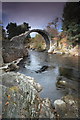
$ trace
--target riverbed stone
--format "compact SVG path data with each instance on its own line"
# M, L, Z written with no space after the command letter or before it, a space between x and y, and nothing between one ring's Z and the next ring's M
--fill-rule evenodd
M80 102L79 101L79 97L77 95L77 97L72 95L69 95L62 97L62 101L63 99L67 106L67 111L66 115L68 118L68 115L71 119L71 117L75 118L79 118L79 106Z
M55 118L55 117L52 106L51 107L51 103L49 99L44 99L40 98L38 93L42 90L42 88L40 84L36 83L34 79L31 77L23 75L23 74L11 72L6 72L8 73L3 73L0 77L0 81L2 78L2 102L3 100L2 109L2 116L3 120L5 118L10 118L8 119L13 118Z
M56 86L58 88L65 88L63 89L67 90L68 94L70 92L71 94L71 90L73 93L75 91L77 94L78 92L78 81L76 80L74 81L63 76L59 76L57 77Z
M54 103L55 108L58 113L59 113L60 117L63 117L64 113L65 115L66 109L66 104L63 100L59 99L57 100L55 100Z
M79 98L72 95L67 95L65 96L60 99L54 101L54 105L56 110L61 118L75 118L75 119L79 118L79 105L78 107L79 103Z

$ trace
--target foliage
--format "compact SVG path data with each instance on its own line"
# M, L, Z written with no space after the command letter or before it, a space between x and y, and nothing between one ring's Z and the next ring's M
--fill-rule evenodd
M54 20L51 20L53 21L47 24L50 26L52 25L54 29L57 29L58 25L59 19L57 16Z
M31 46L34 46L32 47L38 50L42 50L45 49L46 45L45 47L45 41L41 35L40 34L36 34L36 36L35 37L31 39L31 44L30 42Z
M68 37L68 40L72 41L73 44L76 43L76 40L78 44L80 41L80 13L79 15L80 8L80 4L77 2L68 2L70 3L66 3L66 4L63 11L63 24L62 28L64 32L65 30Z
M17 25L16 23L12 23L12 22L8 24L6 28L7 30L9 40L10 39L15 36L25 32L26 31L28 31L30 27L29 28L29 24L24 22L22 25Z
M47 26L46 30L49 34L51 38L53 38L57 36L58 35L58 31L54 28L50 27L52 26Z
M59 18L57 17L53 20L51 21L53 22L49 22L46 28L46 30L49 34L51 38L53 38L57 36L58 34L58 26Z

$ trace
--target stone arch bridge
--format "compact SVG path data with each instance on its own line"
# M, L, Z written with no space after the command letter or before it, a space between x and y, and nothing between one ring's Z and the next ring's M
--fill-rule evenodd
M18 58L22 58L23 57L28 56L28 51L24 44L25 40L28 36L30 33L35 32L36 32L43 36L44 39L46 43L46 49L48 52L52 52L50 51L54 48L52 48L52 43L49 35L45 30L37 29L32 29L34 30L27 31L24 33L23 33L20 35L14 37L8 41L6 43L6 41L2 43L4 43L3 46L3 55L2 53L3 61L6 62L11 62L18 59Z
M41 36L42 34L42 36L44 39L46 43L46 48L48 51L51 47L51 40L48 32L44 30L38 29L31 29L33 30L26 31L26 32L21 34L21 35L13 37L10 41L12 41L16 42L16 43L18 46L22 43L24 42L25 38L29 37L27 36L30 35L30 33L35 32L39 33Z
M25 33L26 38L30 33L35 32L39 33L41 36L42 34L42 36L44 39L45 40L47 49L51 48L50 47L50 42L51 42L50 38L49 33L44 30L38 29L35 29L31 30Z

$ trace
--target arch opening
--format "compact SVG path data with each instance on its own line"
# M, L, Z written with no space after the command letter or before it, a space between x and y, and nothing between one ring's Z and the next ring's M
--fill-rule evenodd
M35 32L39 34L44 38L46 45L46 49L49 50L50 48L50 42L51 42L49 34L44 30L36 29L32 29L34 30L31 30L25 33L25 37L27 38L30 34L31 33Z
M36 32L32 32L31 34L30 32L30 38L31 36L30 41L30 48L35 49L39 51L43 51L46 50L46 43L44 37L40 34ZM33 35L34 33L34 37Z

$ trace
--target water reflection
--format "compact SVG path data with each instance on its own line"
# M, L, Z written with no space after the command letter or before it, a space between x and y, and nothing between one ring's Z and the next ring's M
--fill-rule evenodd
M59 67L59 75L62 76L63 76L70 79L73 79L76 80L74 79L78 80L79 78L79 71L75 69L63 67Z
M27 61L25 65L26 68L32 70L36 70L40 68L40 66L41 68L40 63L38 59L38 56L36 56L33 54L31 54L29 60L30 62Z

